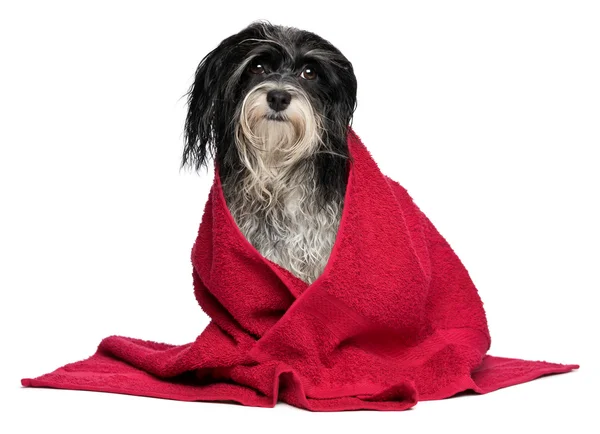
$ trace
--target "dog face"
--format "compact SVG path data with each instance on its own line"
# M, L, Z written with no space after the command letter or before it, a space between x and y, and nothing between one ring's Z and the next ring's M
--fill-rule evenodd
M214 156L222 175L231 170L239 170L241 166L252 167L270 162L279 166L292 165L303 159L314 158L318 176L324 184L333 181L328 172L343 172L338 165L347 163L346 135L356 104L357 83L351 64L342 53L329 42L311 32L259 22L226 39L203 59L197 69L195 79L188 95L189 108L185 131L186 144L181 166L190 165L198 169L207 162L208 156Z

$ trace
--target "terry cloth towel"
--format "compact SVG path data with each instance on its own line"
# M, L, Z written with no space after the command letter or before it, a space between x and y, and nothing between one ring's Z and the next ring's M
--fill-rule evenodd
M398 183L384 176L356 134L350 130L348 138L351 161L343 215L333 250L323 274L310 286L263 256L243 236L227 208L217 170L192 252L193 278L196 300L212 321L193 343L177 346L116 336L102 340L95 355L37 378L21 380L24 386L99 391L191 401L232 401L250 406L271 407L280 401L309 410L324 411L368 409L403 410L412 407L420 400L442 399L466 390L483 393L535 379L541 375L571 371L579 366L489 356L490 337L483 305L469 274L451 247Z

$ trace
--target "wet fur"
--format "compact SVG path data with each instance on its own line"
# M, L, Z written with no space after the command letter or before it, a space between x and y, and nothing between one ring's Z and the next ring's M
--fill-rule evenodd
M322 273L331 252L341 217L348 173L349 156L345 138L356 104L356 81L350 62L331 44L314 34L296 29L262 22L254 24L225 40L201 61L189 94L189 109L186 121L186 143L181 166L191 166L197 170L206 164L209 157L213 157L218 167L226 202L241 231L263 256L282 266L304 281L311 283ZM266 101L266 93L273 88L285 89L292 94L292 99L281 120L268 119L269 107ZM258 58L271 66L269 72L258 76L248 73L248 67ZM300 77L300 72L306 64L314 65L319 77L309 83Z

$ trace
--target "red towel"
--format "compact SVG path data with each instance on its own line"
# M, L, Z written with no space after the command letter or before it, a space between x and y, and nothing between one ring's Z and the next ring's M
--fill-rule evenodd
M350 131L348 141L352 160L341 224L331 256L323 274L310 286L276 264L262 257L240 232L225 203L217 171L192 252L193 280L197 301L212 321L194 343L177 346L115 336L103 340L94 356L37 378L21 380L24 386L100 391L192 401L232 401L251 406L272 407L279 401L310 410L323 411L363 409L402 410L413 406L420 400L442 399L469 389L481 394L531 380L546 374L567 372L579 366L493 357L486 354L491 342L482 303L467 271L449 245L400 185L383 175L355 133Z

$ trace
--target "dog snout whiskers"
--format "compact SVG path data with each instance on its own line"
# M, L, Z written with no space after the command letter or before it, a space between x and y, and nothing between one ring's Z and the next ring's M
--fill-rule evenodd
M277 112L285 110L289 105L293 96L288 92L284 90L272 90L267 93L267 101L270 108Z

